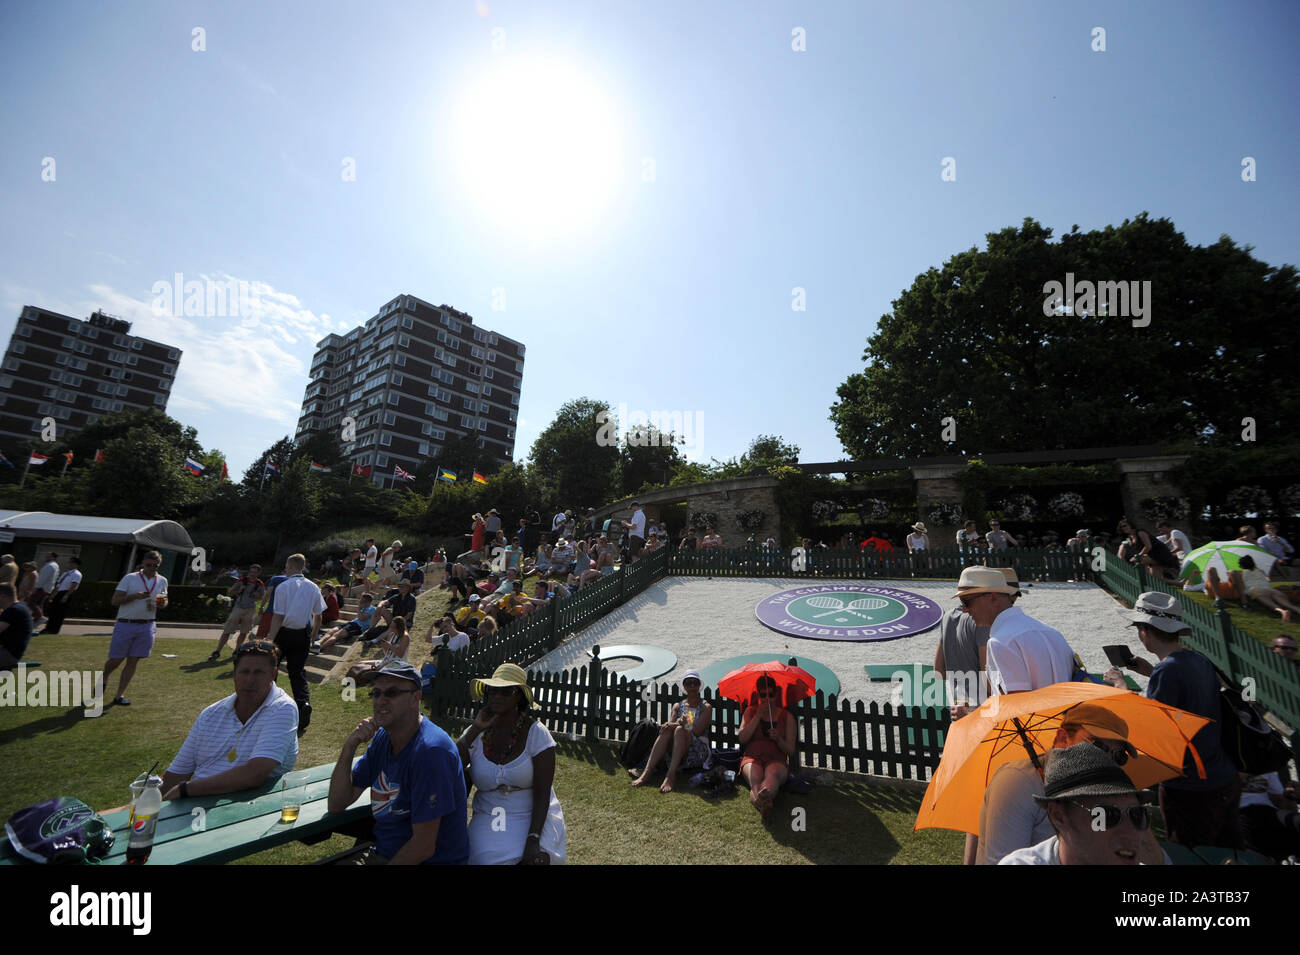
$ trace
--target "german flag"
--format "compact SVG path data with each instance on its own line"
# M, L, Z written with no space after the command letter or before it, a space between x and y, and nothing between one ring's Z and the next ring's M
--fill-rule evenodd
M475 483L484 484L488 483L486 477L479 472L475 471L473 474L473 482Z

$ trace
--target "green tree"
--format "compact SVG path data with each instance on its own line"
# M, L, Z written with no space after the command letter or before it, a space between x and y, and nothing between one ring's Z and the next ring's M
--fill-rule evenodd
M797 445L785 442L780 436L760 434L751 443L747 451L741 457L740 463L747 471L757 468L765 469L798 464L800 449Z
M841 383L830 415L845 450L854 457L901 457L1174 442L1181 439L1212 443L1240 440L1244 418L1255 419L1258 442L1284 441L1300 400L1278 375L1261 374L1261 369L1285 367L1290 347L1288 336L1300 314L1300 288L1294 267L1269 268L1224 236L1211 247L1191 247L1168 219L1150 220L1145 213L1118 226L1082 234L1075 228L1054 244L1051 231L1031 220L988 236L987 251L968 250L919 276L880 320L864 354L867 367ZM1068 271L1080 282L1151 282L1146 317L1109 315L1095 305L1044 315L1047 282L1065 283Z
M530 464L550 503L575 508L590 506L597 507L614 496L616 485L616 471L620 457L616 418L609 404L583 397L565 403L547 428L539 434L531 449Z
M677 437L670 433L664 434L652 425L629 429L619 450L618 475L618 486L623 495L632 494L647 485L667 485L683 460L679 451Z
M109 441L103 448L105 460L89 469L86 487L87 499L94 502L94 513L100 516L134 517L158 519L176 519L185 508L199 499L205 490L201 478L196 478L182 469L186 453L157 432L144 428Z
M281 541L305 539L316 528L321 511L322 490L320 476L310 471L309 462L305 457L285 466L279 479L269 480L263 492L262 511L264 524L277 532Z

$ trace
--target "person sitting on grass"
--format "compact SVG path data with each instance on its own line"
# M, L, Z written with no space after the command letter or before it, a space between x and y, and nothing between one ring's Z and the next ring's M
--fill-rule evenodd
M757 682L755 695L742 717L739 738L742 750L741 774L751 791L751 802L765 818L770 811L777 793L789 777L789 760L796 748L796 729L794 716L781 705L781 693L771 676L760 676Z
M333 628L325 635L321 641L312 647L312 652L317 653L324 652L344 638L358 638L372 625L375 612L372 595L368 594L362 594L359 599L359 607L355 619L341 626Z
M407 656L409 648L410 638L405 618L398 616L393 618L392 622L377 643L383 655L375 660L364 661L353 666L349 669L347 676L356 682L366 682L365 678L373 671L381 670L393 665L408 663Z
M470 646L470 638L467 633L458 629L456 620L449 616L444 616L435 621L429 628L423 638L436 650L439 646L445 646L453 653ZM435 630L439 636L435 638Z
M646 784L671 747L671 754L667 774L660 788L661 793L671 792L679 770L703 768L712 753L708 738L712 714L711 705L700 697L701 679L698 670L688 670L681 684L687 697L674 705L670 713L669 721L662 725L644 768L638 775L635 769L628 772L634 776L631 785L639 786Z

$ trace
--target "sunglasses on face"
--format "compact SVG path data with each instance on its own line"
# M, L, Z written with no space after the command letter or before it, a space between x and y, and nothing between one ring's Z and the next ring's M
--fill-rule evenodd
M1105 819L1105 827L1109 829L1117 827L1125 814L1134 828L1143 832L1151 826L1151 818L1150 807L1141 805L1124 808L1109 804L1100 804L1092 806L1072 800L1073 805L1083 809L1091 815L1099 808L1103 811Z
M376 700L382 698L393 699L402 695L417 692L417 689L403 689L391 687L385 690L372 689L370 693L371 700Z
M701 685L699 680L692 679L683 681L683 686L697 686L697 687Z
M488 686L490 687L486 687L486 696L502 695L513 696L516 688L512 686L504 687Z

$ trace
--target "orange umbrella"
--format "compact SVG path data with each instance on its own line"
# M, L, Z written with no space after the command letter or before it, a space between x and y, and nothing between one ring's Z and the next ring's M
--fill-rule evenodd
M1065 713L1074 705L1085 702L1106 708L1128 725L1128 741L1139 753L1123 767L1139 790L1183 774L1184 753L1189 749L1202 779L1205 771L1191 740L1210 720L1115 687L1081 682L1063 682L1033 691L991 697L974 712L950 724L940 764L929 783L913 829L944 828L978 834L983 794L996 770L1006 763L1040 755L1050 750Z

